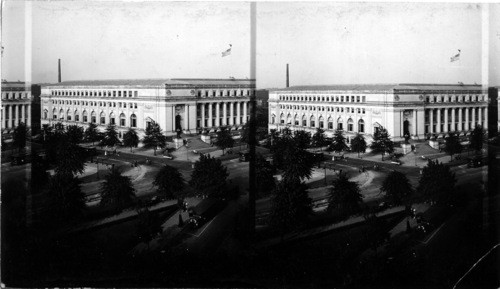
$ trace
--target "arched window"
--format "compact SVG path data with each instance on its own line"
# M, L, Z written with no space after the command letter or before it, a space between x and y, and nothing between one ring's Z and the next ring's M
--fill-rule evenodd
M134 127L133 128L137 127L137 119L135 114L132 114L130 117L130 127Z
M111 112L109 116L110 119L109 122L111 125L115 125L116 124L115 121L115 116L113 112Z
M364 127L364 120L362 119L361 118L358 122L358 131L359 133L363 133L365 132Z
M280 124L284 124L285 122L285 117L283 113L280 115Z
M323 116L320 116L319 121L319 128L324 128L324 120Z
M82 114L82 119L84 123L88 122L88 114L86 110L84 110Z
M78 110L75 110L74 113L74 120L78 122L80 121L79 114L78 115Z
M299 118L300 117L296 114L294 118L294 124L295 126L299 126L300 125L299 122L300 124Z
M347 131L352 132L353 130L353 121L350 117L347 122Z
M315 117L313 116L311 116L310 121L310 127L315 127Z
M337 120L337 129L339 130L343 130L343 121L341 117L340 116Z
M96 113L97 112L93 111L91 113L91 123L94 123L95 125L96 121Z
M288 114L287 116L287 120L286 124L291 124L292 123L292 119L291 114Z
M305 126L303 127L307 126L307 119L305 115L303 115L302 118L302 126Z
M100 124L103 125L105 124L105 114L106 113L102 112L100 114Z
M68 109L66 112L66 119L67 121L71 121L72 119L70 110Z
M48 112L45 108L43 115L43 118L46 119L48 118Z
M328 119L328 129L333 129L333 120L330 116Z
M60 109L59 114L60 119L63 120L64 120L64 113L63 109Z
M124 113L121 113L120 116L120 123L119 125L123 127L126 126L126 118Z

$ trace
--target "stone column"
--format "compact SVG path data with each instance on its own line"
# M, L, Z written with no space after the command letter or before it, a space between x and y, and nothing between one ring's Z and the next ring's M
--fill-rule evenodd
M449 132L448 127L448 113L449 113L448 109L445 108L444 111L445 115L444 116L444 127L443 132Z
M469 122L469 108L465 108L465 125L464 130L467 131L470 129Z
M484 124L483 128L486 129L488 128L488 107L485 107L484 116Z
M478 109L478 123L482 128L483 126L482 113L482 109L484 108L480 107Z
M216 120L215 123L217 127L221 126L220 121L220 105L219 103L215 103L216 116Z
M184 126L183 126L185 131L189 131L190 127L189 129L189 105L187 104L185 104L184 109Z
M229 125L234 125L234 107L233 102L230 102L230 106L229 121ZM277 116L279 119L280 121L280 117L281 111L278 111L278 115ZM279 122L278 123L279 125Z
M451 131L455 131L455 122L456 124L455 113L456 113L455 108L451 108L452 117L451 120Z
M464 130L463 125L462 109L463 108L458 108L458 113L459 117L458 124L458 131L462 131Z
M227 120L227 103L223 102L225 103L222 103L223 109L223 121L222 121L224 126L228 125Z
M474 129L476 125L476 123L475 112L476 108L471 108L472 112L472 118L471 123L472 121L471 128L472 129Z
M244 101L243 104L243 123L247 123L247 101ZM292 117L294 117L293 115Z
M7 106L3 106L2 109L2 121L1 128L3 129L7 128L5 127L6 119L6 111L5 111L7 108Z
M441 108L437 109L436 126L436 132L439 133L441 132L441 109L439 109Z
M21 114L21 122L25 122L25 117L26 119L25 112L25 106L26 105L22 104L19 106L21 110L20 116ZM29 124L25 123L26 126L29 126L27 125Z
M412 120L412 134L417 137L418 136L417 129L417 110L413 110L412 113L413 113Z
M15 105L14 108L15 114L14 123L13 127L17 127L19 123L19 105Z
M212 127L213 126L213 122L211 121L213 121L212 108L212 103L209 103L208 106L208 115L209 113L208 120L209 118L208 123L208 127Z
M237 112L236 116L237 114L236 124L241 124L240 118L241 116L241 104L240 102L236 102L236 108ZM288 115L284 116L287 117L287 116Z
M429 112L429 133L434 133L433 127L434 123L433 121L434 109L430 109Z
M204 128L205 128L205 117L206 119L205 112L205 105L207 104L201 103L201 127Z

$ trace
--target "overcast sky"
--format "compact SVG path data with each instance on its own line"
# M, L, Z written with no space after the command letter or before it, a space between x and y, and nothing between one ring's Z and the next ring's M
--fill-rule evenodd
M290 63L290 85L360 83L459 83L484 83L489 77L489 85L500 85L500 14L500 5L405 3L344 3L258 2L256 12L257 82L258 88L285 87L285 64ZM55 1L23 2L5 1L2 11L2 43L4 50L2 61L2 78L9 80L26 80L36 82L57 82L57 59L62 58L62 80L136 78L250 78L251 64L250 4L242 2L99 2ZM232 43L232 55L221 58L221 52L229 48ZM458 53L461 49L460 61L450 62L450 57Z

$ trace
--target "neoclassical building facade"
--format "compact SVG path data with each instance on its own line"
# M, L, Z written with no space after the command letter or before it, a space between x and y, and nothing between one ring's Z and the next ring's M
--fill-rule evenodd
M378 128L384 127L395 141L402 141L406 135L414 139L425 139L431 136L442 138L449 132L456 132L466 136L477 124L487 129L488 123L488 90L479 85L406 84L389 84L387 85L343 85L321 86L301 86L272 90L269 96L269 129L275 129L280 130L287 126L292 130L305 130L314 133L317 127L324 129L327 136L332 136L335 129L343 129L349 141L357 132L366 135L367 140L371 141L373 135Z
M174 135L178 129L185 133L199 133L203 130L214 131L223 126L228 126L232 129L240 129L249 119L249 103L251 95L255 93L255 80L250 79L156 79L132 80L68 81L41 86L41 123L52 125L60 121L65 125L75 124L86 127L90 123L95 123L102 130L109 124L115 124L120 136L130 128L136 129L141 137L150 122L154 121L159 124L166 135Z
M1 117L2 115L2 135L4 136L12 133L15 128L22 122L29 128L31 127L31 108L33 99L31 85L24 82L12 82L2 81L2 92L1 96L2 106L1 105L2 112Z

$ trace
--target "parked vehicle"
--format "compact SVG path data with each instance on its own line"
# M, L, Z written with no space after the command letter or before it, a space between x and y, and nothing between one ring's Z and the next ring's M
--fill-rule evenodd
M481 167L484 163L482 157L473 157L475 158L470 158L469 157L468 162L467 166L470 168L472 168Z
M224 201L217 199L206 199L202 201L194 208L189 208L188 211L190 217L189 222L196 228L198 228L213 218L224 208L226 204Z
M11 160L11 165L22 165L28 162L27 155L24 153L18 153L20 154L16 154L12 155Z

